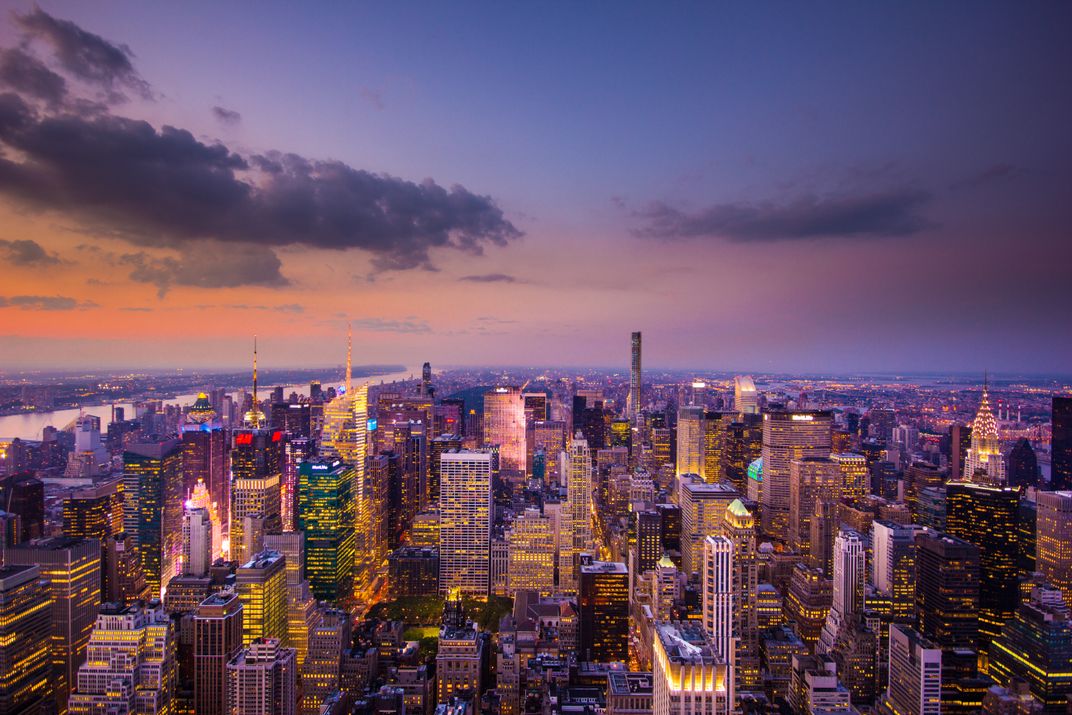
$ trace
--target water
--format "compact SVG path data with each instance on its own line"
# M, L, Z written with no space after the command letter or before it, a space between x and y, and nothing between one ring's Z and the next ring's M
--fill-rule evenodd
M5 440L17 438L24 440L41 440L44 427L51 426L62 429L78 417L80 413L96 416L100 418L102 432L106 431L107 427L111 422L112 404L85 406L80 410L76 408L0 416L0 438ZM388 383L420 375L420 368L416 367L397 372L363 378L368 380L370 384ZM196 392L177 396L163 401L165 405L191 405L197 398ZM309 393L309 383L284 386L284 396L294 392L307 397ZM123 407L127 418L133 418L134 414L133 404L129 402L116 402L115 407ZM325 388L334 384L334 380L323 380ZM276 386L266 386L266 391Z

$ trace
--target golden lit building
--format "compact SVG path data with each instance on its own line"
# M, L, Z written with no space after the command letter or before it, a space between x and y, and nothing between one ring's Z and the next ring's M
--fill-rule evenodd
M844 452L832 454L830 458L838 465L841 473L840 496L844 498L854 499L863 497L870 493L870 474L866 458L860 454Z
M1038 491L1037 496L1037 546L1036 569L1049 584L1061 590L1064 596L1065 603L1072 607L1072 491Z
M729 665L717 653L708 635L697 622L670 622L655 624L653 667L653 715L679 715L683 713L702 713L706 715L728 715L734 711L734 687Z
M979 408L971 428L971 445L967 452L965 460L964 477L966 481L994 486L1002 486L1006 484L1006 463L1000 448L1000 440L996 421L990 406L989 399L988 386L984 385Z
M525 512L517 517L506 534L509 552L507 572L508 594L512 598L519 589L538 591L543 597L554 594L555 538L553 524L550 518L542 514L538 508L527 508Z
M492 497L492 453L463 450L441 454L440 553L440 592L445 593L458 588L464 594L481 597L487 596L490 584L490 552Z
M824 411L796 411L770 411L763 414L762 462L762 487L759 491L760 511L762 522L761 528L764 534L774 539L787 541L789 537L790 485L791 462L808 457L827 457L831 454L832 436L832 413Z
M277 551L263 551L238 568L236 575L236 590L243 605L243 645L248 645L257 639L269 637L278 638L284 643L289 642L289 633L285 557Z
M39 567L33 565L9 566L0 566L0 713L38 713L52 696L50 643L51 599L47 583L42 580Z

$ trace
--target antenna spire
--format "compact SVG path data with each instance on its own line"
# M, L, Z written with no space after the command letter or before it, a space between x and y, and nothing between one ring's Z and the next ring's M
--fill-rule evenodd
M345 385L347 394L350 393L352 386L352 328L350 323L348 323L348 336L346 365L345 378Z
M253 403L252 407L253 421L253 427L258 430L260 426L260 415L257 391L257 335L254 336L253 357Z

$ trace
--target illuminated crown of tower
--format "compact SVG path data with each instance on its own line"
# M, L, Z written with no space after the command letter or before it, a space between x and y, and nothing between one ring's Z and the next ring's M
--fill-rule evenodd
M252 408L244 415L244 422L255 429L259 429L265 418L265 414L261 411L257 391L257 339L254 335L253 354L253 367Z

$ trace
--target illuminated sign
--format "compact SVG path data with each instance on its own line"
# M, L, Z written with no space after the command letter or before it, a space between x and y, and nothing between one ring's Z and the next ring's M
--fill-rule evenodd
M799 414L792 414L792 421L813 421L814 417L813 415Z
M368 419L367 424L367 431L375 431L378 426L378 420L374 418Z
M251 445L253 441L253 432L240 432L235 434L235 445Z
M282 435L281 431L277 430L272 433L272 442L278 442L282 439Z

